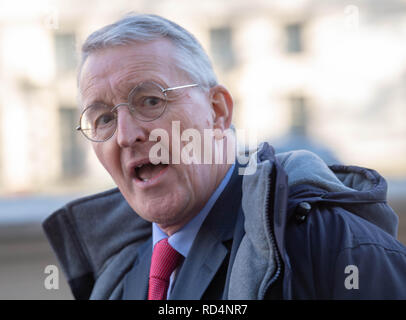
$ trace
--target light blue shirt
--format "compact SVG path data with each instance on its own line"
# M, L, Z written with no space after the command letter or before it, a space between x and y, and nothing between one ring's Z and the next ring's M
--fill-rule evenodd
M169 244L185 258L187 257L192 245L203 222L219 197L229 182L233 172L235 165L234 163L231 168L227 172L225 176L204 207L195 217L179 230L170 237L160 229L156 223L153 223L152 235L153 241L153 248L156 243L167 237ZM171 274L167 297L169 298L176 276L177 270L176 270Z

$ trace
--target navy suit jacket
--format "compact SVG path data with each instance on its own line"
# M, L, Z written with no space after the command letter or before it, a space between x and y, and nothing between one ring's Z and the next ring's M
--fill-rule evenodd
M203 223L197 235L188 255L182 264L171 292L170 299L176 300L221 299L227 299L228 285L232 263L244 232L243 226L244 219L241 207L242 187L242 176L238 175L238 166L236 165L231 178L228 184L219 197ZM124 283L123 299L147 299L149 271L152 253L152 236L138 250L136 259L132 268L125 278Z

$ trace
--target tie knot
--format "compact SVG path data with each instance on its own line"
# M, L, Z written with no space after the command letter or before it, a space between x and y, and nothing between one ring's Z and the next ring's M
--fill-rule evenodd
M170 276L179 264L181 258L181 254L171 247L169 243L167 237L157 243L154 247L151 262L150 277L159 279L165 281L169 282Z

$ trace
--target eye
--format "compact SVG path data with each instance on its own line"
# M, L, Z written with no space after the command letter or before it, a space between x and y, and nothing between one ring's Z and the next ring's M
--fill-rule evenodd
M98 128L102 128L112 123L112 120L113 122L115 118L113 113L104 113L97 118L95 122L95 127Z
M163 105L164 104L164 100L161 98L154 96L150 96L142 99L142 107L149 108L155 107L159 107Z

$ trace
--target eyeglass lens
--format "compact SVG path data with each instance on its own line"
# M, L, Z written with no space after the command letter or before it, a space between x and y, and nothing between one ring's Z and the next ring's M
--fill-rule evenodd
M144 121L151 121L160 117L165 109L167 98L161 87L152 82L146 82L137 86L130 92L128 104L129 104L132 115L138 119ZM86 108L81 117L80 127L85 136L94 141L104 141L110 138L115 132L117 124L117 114L116 109L101 103L96 103Z

